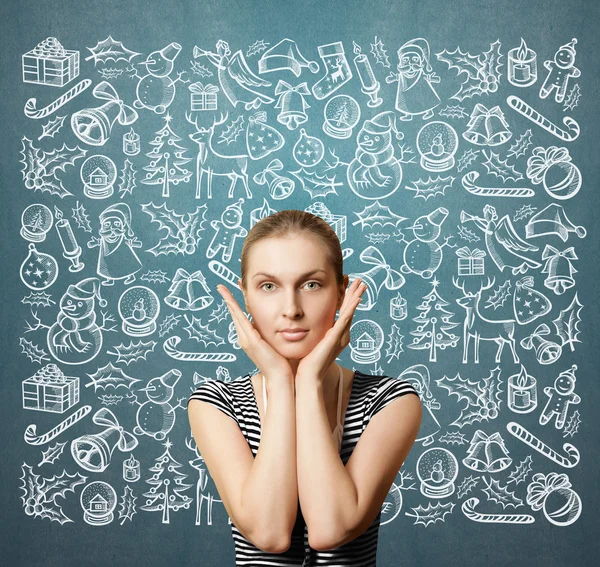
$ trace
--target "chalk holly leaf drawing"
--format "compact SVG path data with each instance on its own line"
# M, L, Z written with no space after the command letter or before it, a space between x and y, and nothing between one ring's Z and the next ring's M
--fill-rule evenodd
M126 158L124 164L119 182L119 192L122 199L127 193L132 194L133 189L136 187L136 174L137 172L133 166L132 162Z
M338 195L338 194L335 188L343 186L343 182L336 182L336 173L331 178L325 174L321 175L315 172L309 171L302 167L298 170L289 172L297 178L298 178L302 185L303 189L310 193L311 199L322 198L331 193Z
M530 145L532 145L532 129L527 129L522 135L518 137L510 147L507 153L507 157L514 157L515 159L525 154Z
M391 331L388 337L388 342L386 348L386 354L388 365L393 358L399 359L400 353L404 351L403 346L403 342L404 336L400 332L400 328L394 322L392 325Z
M499 286L497 290L493 290L493 291L488 298L485 303L484 308L492 308L495 310L500 307L503 306L506 300L511 297L511 282L507 279L504 283Z
M57 443L51 447L49 447L46 451L42 451L42 458L41 462L37 466L39 467L46 463L51 464L55 462L59 458L63 452L65 445L66 447L67 442Z
M134 496L133 491L130 486L124 486L124 492L119 503L121 507L118 511L119 519L123 519L120 523L121 526L127 520L131 521L134 515L137 511L135 505L136 496Z
M156 245L147 251L155 256L173 254L194 254L201 239L201 233L204 229L202 225L205 220L204 216L207 208L206 204L196 207L195 211L181 214L169 209L165 202L158 206L151 203L141 205L142 210L151 216L151 222L159 223L159 230L165 230L166 234Z
M47 123L42 126L42 133L37 139L38 141L45 137L52 137L59 132L64 123L66 116L58 116L54 119L50 119Z
M528 475L532 470L532 459L531 455L527 455L516 467L515 470L510 473L508 477L507 484L513 482L518 485L521 482L525 482Z
M105 40L97 42L96 46L92 48L86 47L93 54L85 58L85 62L93 58L95 66L98 62L106 64L110 60L117 62L121 60L129 62L136 56L141 54L130 50L125 47L121 41L116 41L110 35Z
M98 368L96 372L92 374L88 374L92 381L85 386L87 387L94 386L94 391L97 391L99 387L103 389L110 386L116 388L121 386L126 388L131 389L132 385L142 380L128 376L121 368L115 366L110 362L103 367Z
M459 119L467 117L466 109L459 105L448 105L437 113L441 116L454 119Z
M146 360L147 355L152 352L157 344L155 341L144 342L140 339L137 343L130 341L129 345L121 344L114 347L114 351L108 351L106 353L117 357L115 363L117 364L123 362L127 365L141 359Z
M76 208L72 209L72 215L78 227L82 229L86 232L92 233L92 229L90 221L86 211L83 205L78 200L76 203Z
M234 142L243 131L245 130L244 125L244 118L242 114L235 119L228 123L218 138L217 143L220 144L224 143L228 145Z
M25 492L21 497L23 504L24 510L27 515L58 522L62 524L73 521L63 511L56 501L58 497L64 498L68 491L74 492L75 487L86 482L87 478L78 472L70 476L64 469L60 476L54 476L49 479L33 473L33 468L26 463L22 464L22 479L23 485L18 487Z
M28 295L22 298L21 303L29 305L33 307L37 306L42 307L48 307L57 303L51 299L51 295L46 293L42 291L43 292L32 292Z
M371 46L371 52L374 56L376 63L383 64L383 67L389 68L391 65L388 57L387 52L383 45L382 41L375 36L375 43L370 44Z
M457 161L457 167L458 173L468 168L475 160L479 154L479 150L475 150L468 148Z
M189 337L199 342L203 342L206 347L209 344L213 344L217 346L225 344L224 339L216 334L216 332L209 328L208 323L205 327L201 322L201 319L193 316L184 315L185 319L189 326L183 328L188 332Z
M161 284L170 281L167 276L167 272L166 272L159 269L155 270L149 270L144 274L140 278L140 280L149 282L150 283L157 283Z
M427 526L432 523L435 523L439 521L443 523L446 515L451 513L455 505L454 503L450 502L444 504L440 502L434 504L430 503L425 507L421 505L410 509L415 513L405 513L406 516L415 518L414 525L421 524Z
M499 366L491 370L489 376L475 383L461 377L459 372L453 379L445 375L435 383L448 390L450 395L455 394L459 401L466 400L468 405L461 410L461 415L451 424L460 427L472 424L478 421L488 421L498 416L501 402L500 393L500 374L501 370Z
M461 101L472 96L487 94L497 91L501 75L500 68L503 64L499 61L502 56L500 52L501 41L497 41L491 44L489 50L478 55L472 55L468 52L464 52L458 47L453 51L444 50L436 55L439 60L448 64L449 69L456 69L459 75L466 74L466 79L462 84L458 92L449 98Z
M181 315L168 314L165 318L160 324L158 329L159 337L163 337L170 332L179 324L181 319Z
M85 156L88 151L77 146L73 148L68 148L65 143L61 148L56 148L49 152L41 150L33 145L32 141L24 136L22 140L22 148L20 152L23 158L19 161L23 164L22 173L26 188L31 190L52 193L62 198L72 194L56 176L59 170L65 171L67 165L75 165L75 161Z
M480 480L480 477L469 476L465 478L459 487L457 491L457 496L459 499L465 496L471 492L476 487Z
M256 40L252 45L248 47L246 54L247 57L250 57L259 54L263 51L265 51L270 44L261 39L262 40Z
M420 197L426 200L438 194L445 195L445 190L451 187L455 179L453 176L444 177L438 176L434 178L430 177L426 180L419 179L413 182L413 186L406 186L406 190L414 191L416 192L415 197Z
M489 156L484 149L482 152L486 159L483 163L488 173L500 178L504 181L516 181L523 179L523 175L519 172L515 170L514 166L508 164L506 160L501 160L499 155L490 150Z
M580 313L584 305L580 303L576 292L569 306L563 310L561 309L557 318L552 321L561 340L562 341L561 346L568 344L573 352L574 350L574 342L582 342L577 339L577 335L581 332L576 326L581 322Z
M524 505L523 500L522 500L515 496L514 492L509 492L506 486L500 486L500 482L496 479L491 478L487 479L483 476L483 481L487 488L482 488L483 492L488 496L488 500L501 504L504 509L508 506L516 508Z
M22 350L21 352L27 356L31 361L31 362L40 364L45 361L51 361L47 353L41 348L26 339L22 337L18 340Z
M397 215L390 210L389 206L381 205L377 199L372 205L365 206L361 212L354 213L359 219L351 224L355 227L358 223L363 231L365 227L374 228L374 225L378 225L383 227L389 225L395 228L403 221L408 220L408 218Z

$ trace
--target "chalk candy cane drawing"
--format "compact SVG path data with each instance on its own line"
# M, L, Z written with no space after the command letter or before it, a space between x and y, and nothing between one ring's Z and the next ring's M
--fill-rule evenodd
M45 107L40 109L36 108L37 101L35 97L28 99L25 105L24 112L28 118L37 119L45 118L53 113L65 104L77 96L91 85L92 81L88 79L84 79L75 85L54 101Z
M477 522L486 523L520 524L530 524L535 522L534 516L527 514L495 514L483 513L475 511L475 507L479 502L479 498L473 497L463 502L461 509L465 516L469 519Z
M92 406L86 405L80 408L52 429L46 433L41 435L36 435L36 424L30 424L25 431L24 438L27 443L33 445L41 445L47 443L91 412Z
M530 188L516 188L500 187L496 188L492 187L482 187L475 184L480 175L475 171L470 171L463 176L461 181L464 189L470 193L475 195L482 196L507 197L531 197L535 195L535 191Z
M579 136L580 128L576 120L568 116L563 117L563 122L567 130L561 128L553 123L520 98L514 95L507 96L507 102L509 106L536 124L560 139L567 142L573 141Z
M171 336L163 344L164 351L172 358L183 361L221 362L232 362L237 360L236 354L230 353L206 353L187 352L181 351L176 348L181 341L181 338L177 336Z
M580 454L578 450L574 445L567 443L563 443L563 450L569 453L567 457L561 455L532 434L526 428L515 422L509 422L506 426L508 431L515 437L558 464L566 468L574 468L579 462L580 458Z

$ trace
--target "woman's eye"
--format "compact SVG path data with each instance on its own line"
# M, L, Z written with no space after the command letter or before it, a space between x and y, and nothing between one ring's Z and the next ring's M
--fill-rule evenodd
M321 286L321 284L319 282L313 281L314 282L309 282L305 285L316 284L317 286ZM313 289L315 289L314 287Z
M265 289L265 286L272 286L275 284L269 283L265 283L260 285L261 289ZM322 285L318 282L314 281L310 282L307 282L305 285L317 284L315 285L320 286ZM266 291L271 291L267 289ZM312 289L316 289L318 288L314 288Z

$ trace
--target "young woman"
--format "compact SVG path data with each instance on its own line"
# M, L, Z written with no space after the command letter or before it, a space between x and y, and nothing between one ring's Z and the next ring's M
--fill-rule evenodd
M408 382L385 376L374 376L342 367L334 361L349 344L352 319L366 286L357 277L348 288L348 275L344 275L342 253L337 235L327 222L317 216L299 210L285 210L262 219L249 232L242 247L240 285L251 323L227 288L218 286L235 324L239 344L260 371L226 383L214 379L199 386L188 400L188 413L193 436L231 520L236 553L236 565L332 565L375 566L381 507L391 486L417 436L421 420L420 397Z

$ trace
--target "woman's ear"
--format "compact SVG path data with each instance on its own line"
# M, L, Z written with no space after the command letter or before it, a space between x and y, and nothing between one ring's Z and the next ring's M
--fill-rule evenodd
M337 312L340 309L343 303L347 287L348 287L348 282L349 278L347 274L344 277L343 282L340 287L338 295L338 302L336 308Z
M244 299L244 309L248 314L249 312L248 303L246 293L242 285L242 280L240 279L238 279L238 286L239 288L242 292Z

